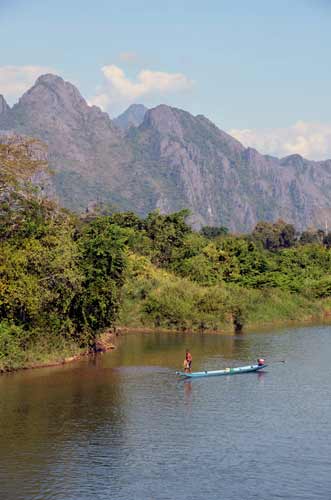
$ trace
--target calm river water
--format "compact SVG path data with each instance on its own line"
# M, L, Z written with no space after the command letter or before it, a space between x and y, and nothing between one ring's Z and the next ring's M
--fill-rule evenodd
M239 336L142 334L119 337L117 350L99 357L58 368L34 370L0 377L0 500L204 500L271 499L326 500L331 498L331 368L331 330L328 325L248 334ZM287 360L285 364L270 364L266 372L181 382L176 380L175 371L182 363L186 346L192 350L194 370L215 369L250 363L262 354L268 361Z

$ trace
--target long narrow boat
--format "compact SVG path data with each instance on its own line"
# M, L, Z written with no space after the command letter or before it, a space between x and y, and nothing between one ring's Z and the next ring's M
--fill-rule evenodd
M186 378L193 378L204 377L217 376L230 375L246 373L259 371L267 366L266 364L261 365L257 364L253 364L255 365L241 366L243 367L226 368L222 370L207 371L195 372L189 373L191 372L183 372L177 371L176 374L181 377Z

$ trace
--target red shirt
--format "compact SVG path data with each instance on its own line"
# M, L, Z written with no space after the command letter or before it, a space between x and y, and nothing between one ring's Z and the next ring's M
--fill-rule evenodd
M186 356L187 361L191 362L192 360L192 355L189 353L187 353Z

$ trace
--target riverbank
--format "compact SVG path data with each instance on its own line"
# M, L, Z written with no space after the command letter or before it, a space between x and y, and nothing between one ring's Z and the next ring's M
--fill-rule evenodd
M309 315L309 316L299 319L282 319L270 321L248 323L243 329L241 333L243 334L258 330L259 331L282 328L287 327L291 328L320 325L327 325L331 324L331 310L327 309L322 315L314 316ZM159 333L170 334L172 333L177 334L182 333L195 335L197 333L222 335L237 334L239 333L234 330L233 325L230 324L222 329L202 329L198 330L190 329L175 329L146 326L116 326L116 335L137 334L152 334Z
M62 346L62 348L55 348L54 350L50 350L45 346L34 347L24 352L24 357L19 360L15 360L10 366L2 364L0 358L0 374L20 370L24 370L59 366L68 364L79 360L87 356L92 356L109 351L115 348L113 341L114 336L114 332L110 330L106 330L98 339L94 350L81 349L72 343Z
M263 325L275 326L298 321L303 323L321 321L331 315L331 297L318 298L311 295L308 289L301 293L279 288L249 288L222 282L207 286L195 282L154 266L146 259L133 255L129 259L128 277L122 291L122 304L118 323L121 329L135 331L143 330L199 332L228 332L259 327Z
M52 367L64 365L77 361L88 356L92 356L110 351L116 348L116 337L121 335L136 334L184 334L194 335L198 333L220 335L227 335L236 334L232 324L229 323L221 329L201 329L165 328L154 326L134 326L118 325L115 329L108 330L101 334L96 343L96 347L95 351L91 351L84 349L80 349L73 345L60 349L48 352L32 349L26 352L26 361L19 365L13 366L9 368L4 368L0 363L0 374L21 370ZM322 314L316 316L308 315L300 318L286 319L281 319L270 321L249 322L245 326L241 333L244 335L254 331L269 331L270 329L306 327L318 325L331 324L331 309L327 308Z
M195 282L155 266L146 258L131 254L128 258L128 268L125 282L121 292L121 304L116 329L111 333L107 331L97 339L95 352L104 352L113 348L114 335L130 333L186 333L191 334L202 333L221 334L244 333L253 330L276 328L286 326L299 326L326 322L331 316L331 297L318 298L309 296L308 291L300 293L278 288L249 288L222 282L207 286ZM51 330L46 336L42 335L28 349L20 348L15 341L15 335L2 336L5 349L6 357L0 357L0 371L58 366L76 361L91 353L86 349L80 349L77 344L52 335Z

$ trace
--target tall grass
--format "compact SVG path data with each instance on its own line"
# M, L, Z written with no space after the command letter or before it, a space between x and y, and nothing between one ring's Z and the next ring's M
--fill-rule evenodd
M123 290L123 300L122 309L119 321L121 325L132 327L151 327L193 331L206 330L227 330L235 328L240 329L252 325L293 321L306 321L316 318L322 318L330 308L331 300L311 298L306 296L275 288L267 289L252 289L226 284L221 282L215 285L204 286L155 267L150 262L147 258L134 255L129 256L129 270Z

